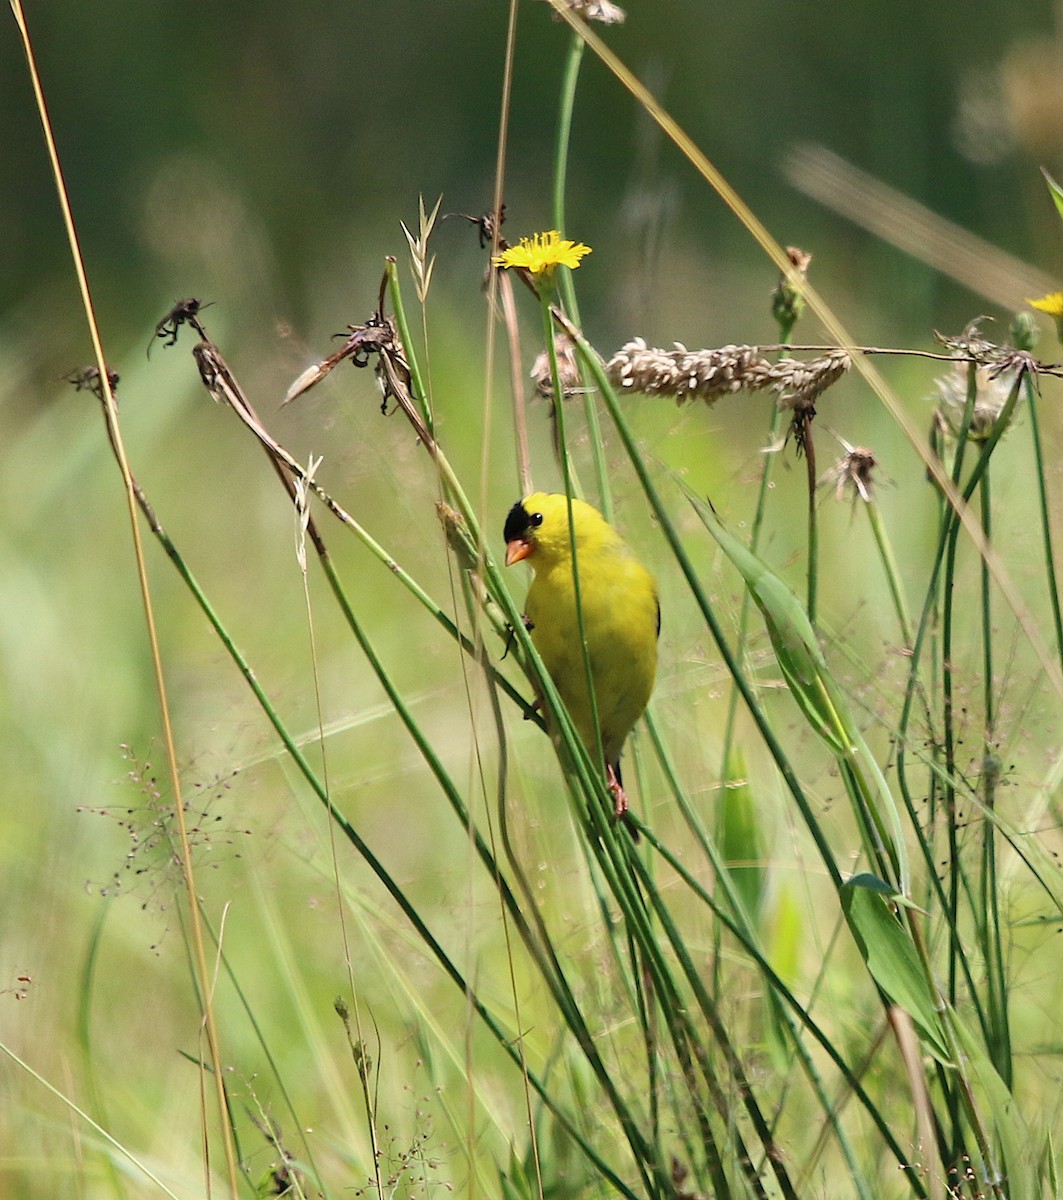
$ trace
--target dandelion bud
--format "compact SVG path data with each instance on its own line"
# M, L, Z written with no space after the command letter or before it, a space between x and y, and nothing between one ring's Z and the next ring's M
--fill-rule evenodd
M801 285L807 277L807 271L813 255L794 247L787 247L787 257L793 269L793 275L782 274L776 288L772 294L772 314L783 333L784 338L788 335L804 311L806 302L804 298Z
M1022 311L1015 314L1009 326L1008 335L1010 343L1015 349L1027 352L1033 352L1039 339L1039 330L1035 320L1029 312Z

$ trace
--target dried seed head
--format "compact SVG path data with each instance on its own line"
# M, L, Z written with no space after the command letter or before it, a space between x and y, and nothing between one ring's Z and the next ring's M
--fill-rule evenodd
M671 351L647 347L644 339L636 338L621 348L607 364L606 369L612 381L624 389L651 395L673 396L679 404L695 396L711 404L721 396L743 391L772 390L781 406L791 408L812 407L819 395L851 367L851 357L843 350L833 350L815 359L804 362L789 358L773 363L762 355L756 346L730 346L692 352L678 342Z
M100 401L104 400L104 390L101 375L99 369L95 364L83 368L71 370L60 377L61 380L71 383L77 391L90 390ZM108 387L113 395L120 378L118 373L108 367L107 373Z
M854 447L843 441L846 452L820 479L820 485L833 485L835 489L835 498L840 501L847 490L851 490L854 501L858 498L869 504L873 498L873 471L878 464L875 456L871 450L861 447Z
M802 408L813 407L820 395L850 369L852 362L850 355L842 350L836 349L804 363L793 359L783 359L774 364L775 377L771 385L778 398L779 408Z
M589 22L593 21L604 24L615 24L624 23L627 13L609 0L563 0L567 8Z
M195 298L188 298L177 301L170 311L155 327L153 339L161 339L165 348L176 344L180 328L186 323L192 327L202 340L208 340L205 330L199 319L199 313L204 309L211 306L213 302L203 302ZM153 341L148 346L149 357Z
M1000 354L1002 348L983 336L979 328L981 322L992 318L981 316L971 320L960 335L943 335L935 330L935 337L946 349L960 356L985 363L996 361Z
M623 389L651 395L668 395L682 403L695 396L710 404L720 397L743 390L757 390L769 385L771 366L756 347L731 345L709 350L689 351L680 343L675 343L672 350L649 348L643 339L637 337L622 347L605 366L611 380Z

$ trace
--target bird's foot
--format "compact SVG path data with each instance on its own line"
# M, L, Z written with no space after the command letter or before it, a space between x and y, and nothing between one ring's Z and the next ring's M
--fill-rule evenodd
M614 800L614 819L624 822L631 834L633 840L637 842L639 838L638 830L629 811L628 801L618 771L614 766L610 765L607 769L607 784Z
M623 818L628 811L628 801L618 774L614 766L610 765L607 768L607 783L614 800L614 814L617 819Z

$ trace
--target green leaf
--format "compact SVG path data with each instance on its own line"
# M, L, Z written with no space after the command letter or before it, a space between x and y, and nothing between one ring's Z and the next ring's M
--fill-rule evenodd
M894 888L882 879L868 872L864 872L850 877L845 886L855 888L862 888L888 898L896 899L896 892Z
M799 978L804 924L802 906L795 900L791 886L776 880L771 891L771 912L768 918L767 958L778 975L790 983Z
M893 894L893 889L872 875L862 874L846 882L840 892L843 908L872 978L892 1002L908 1012L920 1033L926 1049L942 1062L948 1064L949 1056L936 997L927 979L915 947L908 932L887 905L886 897Z
M1063 189L1043 167L1042 172L1051 195L1061 219L1063 219Z
M763 855L758 829L757 809L747 778L743 757L739 751L733 750L727 759L720 815L720 848L747 916L755 923L759 911L764 888Z
M828 682L828 671L814 631L803 606L788 586L720 521L712 507L688 490L687 496L708 530L742 576L751 597L762 614L778 663L792 695L813 728L835 754L846 754L854 743L844 712L840 710Z
M777 878L772 881L769 900L761 916L761 923L765 931L765 955L775 972L785 981L791 984L800 977L804 908L795 901L792 889L788 883ZM792 1047L788 1023L782 1019L782 1003L776 992L770 992L765 1010L767 1021L766 1040L776 1066L781 1072L790 1071Z

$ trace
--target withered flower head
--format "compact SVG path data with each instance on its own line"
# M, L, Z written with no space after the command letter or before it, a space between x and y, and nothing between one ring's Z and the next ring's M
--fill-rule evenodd
M616 24L623 23L627 13L609 0L564 0L565 7L587 21L605 24Z
M83 368L71 370L59 378L71 383L77 391L87 390L92 392L100 400L104 400L104 390L99 369L95 364ZM116 388L120 378L118 373L108 368L107 374L108 388L113 393Z
M873 473L878 461L870 449L851 446L843 439L839 439L847 452L820 478L820 485L833 485L835 489L835 498L840 501L847 490L852 491L854 502L857 498L869 504L873 498Z

